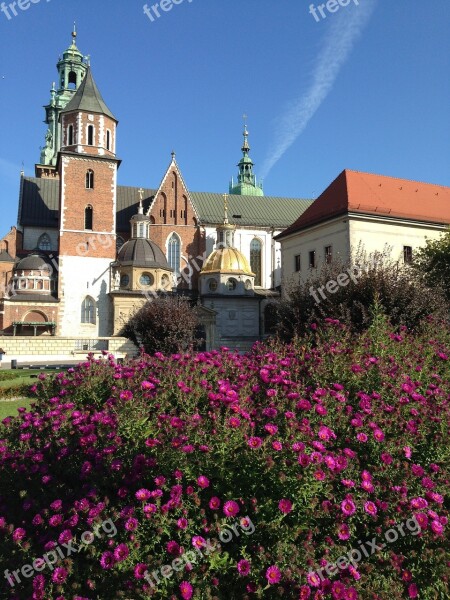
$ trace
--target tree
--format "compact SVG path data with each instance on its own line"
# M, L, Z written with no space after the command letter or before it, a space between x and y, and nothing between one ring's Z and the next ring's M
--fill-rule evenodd
M158 351L167 354L182 352L195 345L196 331L199 325L197 312L190 302L188 298L183 297L166 295L153 299L148 302L132 316L119 333L134 342L138 347L143 347L148 354L153 354Z
M432 288L439 287L443 289L447 299L450 303L450 228L437 240L427 240L426 246L417 250L415 255L413 264L418 271L422 274L428 286Z
M312 322L326 318L338 319L351 327L355 331L362 331L368 328L372 321L372 307L378 303L393 326L405 325L410 329L416 329L425 318L431 315L442 317L448 316L448 304L444 294L438 285L430 289L419 271L391 258L389 248L369 255L360 246L355 253L353 259L347 262L337 259L317 270L312 270L305 280L290 283L287 287L285 296L278 305L278 322L277 333L284 341L289 341L296 335L301 335L308 330Z

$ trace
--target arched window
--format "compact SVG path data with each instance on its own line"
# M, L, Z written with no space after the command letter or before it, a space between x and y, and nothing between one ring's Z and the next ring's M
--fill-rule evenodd
M67 145L73 145L74 141L74 130L73 125L69 125L68 129L67 140Z
M87 136L88 140L88 144L89 146L93 146L94 144L94 127L93 125L89 125L88 128L88 134Z
M85 323L96 324L96 311L95 302L93 298L88 295L83 301L81 307L81 323Z
M174 271L177 276L180 272L181 245L180 239L177 234L173 233L168 241L168 262L170 266Z
M93 209L91 205L88 205L85 209L85 227L83 227L87 230L92 230L93 228Z
M77 76L76 72L72 71L69 73L68 82L68 88L74 90L76 89L77 81Z
M107 130L106 135L106 148L107 150L111 150L111 134L110 130Z
M255 286L261 286L262 276L262 244L258 239L254 238L250 245L250 265L253 273L255 273Z
M38 249L41 250L46 251L50 251L51 249L51 241L49 235L45 233L40 236L40 237L38 241Z
M90 169L89 169L86 174L86 188L89 189L94 189L94 171Z

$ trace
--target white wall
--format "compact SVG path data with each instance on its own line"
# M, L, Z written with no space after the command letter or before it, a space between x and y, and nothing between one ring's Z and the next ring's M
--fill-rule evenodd
M61 300L60 309L60 326L58 332L58 336L75 337L85 337L109 336L112 331L112 304L108 294L110 290L110 259L86 257L72 257L64 256L60 258L59 285L59 296ZM92 296L96 302L96 324L81 324L81 306L85 296Z
M349 228L347 218L343 217L327 223L320 224L281 240L281 245L282 279L285 284L294 277L305 279L309 273L309 251L316 251L316 264L319 269L325 260L325 247L331 245L333 258L340 256L344 260L348 259L350 246L349 241ZM295 258L298 254L301 258L301 269L298 274L295 270Z
M357 216L349 218L350 243L353 251L357 248L360 243L364 245L364 250L369 254L376 251L382 251L386 245L392 248L391 254L392 260L403 260L403 250L404 246L412 246L414 256L414 250L426 244L426 238L434 240L438 239L446 227L426 224L421 224L398 220L389 223L381 219Z

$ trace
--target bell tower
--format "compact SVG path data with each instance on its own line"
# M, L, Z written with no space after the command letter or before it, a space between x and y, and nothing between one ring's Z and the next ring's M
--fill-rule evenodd
M110 291L110 264L116 259L116 218L117 172L120 162L115 155L117 120L105 103L88 66L80 86L60 114L61 147L57 165L60 181L59 212L60 216L59 247L60 276L59 280L61 304L61 335L85 335L102 336L109 335L112 323L112 318L108 295ZM89 310L83 314L80 321L80 308L84 302L89 304Z
M56 165L58 153L61 147L61 134L59 124L59 120L61 112L71 100L83 81L88 66L85 58L76 45L77 31L74 23L72 34L72 44L63 53L60 57L57 64L58 76L58 82L53 84L50 93L50 102L44 107L46 112L45 122L48 127L45 138L45 146L41 149L40 163L37 167L36 171L38 176L50 173L54 175L54 168ZM44 170L42 167L48 167Z
M262 182L257 182L256 177L253 171L254 164L250 156L249 157L250 149L248 139L249 133L247 127L246 121L245 121L243 134L244 140L241 150L243 155L237 166L239 169L237 183L235 184L232 177L229 188L229 193L232 195L264 196L263 187ZM246 120L248 116L244 115L244 119Z

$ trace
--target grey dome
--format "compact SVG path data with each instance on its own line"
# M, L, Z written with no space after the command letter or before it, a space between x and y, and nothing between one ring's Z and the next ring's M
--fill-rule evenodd
M160 268L167 270L172 271L168 264L166 257L158 245L147 239L143 238L135 238L125 243L119 250L117 261L120 266L130 265L139 267Z
M16 265L14 269L17 270L53 270L48 258L37 254L33 254L26 257L20 260Z

